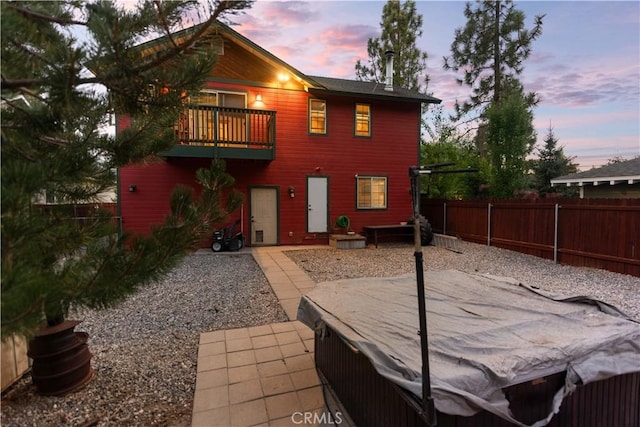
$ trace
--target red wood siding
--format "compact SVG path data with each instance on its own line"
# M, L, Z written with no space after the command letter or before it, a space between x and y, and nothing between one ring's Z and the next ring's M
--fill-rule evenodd
M329 232L340 214L350 216L352 230L360 231L364 225L393 224L408 220L411 214L410 186L407 168L418 163L419 123L420 105L416 103L373 101L359 98L325 97L327 104L328 134L320 136L308 134L307 110L309 94L301 90L279 90L273 87L244 86L210 82L209 87L224 90L234 90L248 92L248 108L256 108L252 105L256 94L261 93L265 109L276 111L276 158L271 162L251 160L227 160L227 169L236 179L236 187L245 194L244 215L243 221L247 231L249 187L262 185L280 187L279 214L280 244L296 244L326 242L327 235L318 236L306 233L307 210L306 193L307 176L325 176L329 178ZM168 210L168 202L171 189L178 183L195 186L195 170L209 165L210 159L173 159L146 166L131 166L120 169L120 203L124 229L135 232L147 232L150 224L160 222ZM388 177L388 210L355 210L355 175L374 175ZM372 138L354 137L354 118L356 101L371 104L372 118ZM129 184L135 184L138 188L133 194L128 191ZM289 186L295 187L295 197L291 198L288 191Z

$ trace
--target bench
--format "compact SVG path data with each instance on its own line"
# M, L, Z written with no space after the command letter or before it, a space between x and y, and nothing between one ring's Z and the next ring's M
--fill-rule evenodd
M363 232L368 238L372 236L374 243L377 249L380 237L393 237L393 238L413 236L414 230L413 224L396 224L392 225L376 225L363 227Z

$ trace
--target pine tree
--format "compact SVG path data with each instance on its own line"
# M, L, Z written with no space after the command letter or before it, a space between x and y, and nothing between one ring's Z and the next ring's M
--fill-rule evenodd
M538 150L538 158L533 161L534 184L540 195L545 196L550 193L561 193L568 196L567 191L571 193L575 193L575 188L551 187L551 180L558 177L578 172L578 167L573 161L574 157L567 157L564 153L563 147L558 147L558 140L555 135L550 125L544 140L544 146Z
M73 220L69 205L96 200L97 195L114 184L114 170L126 164L148 161L176 143L173 127L182 106L182 96L201 87L216 59L209 48L216 20L250 7L251 1L214 1L210 10L193 1L141 1L135 9L123 10L111 2L16 2L2 1L1 6L2 55L2 174L1 178L2 218L2 338L14 333L29 335L45 320L50 326L62 321L71 307L103 308L116 304L134 291L166 274L209 230L209 225L240 205L238 193L232 192L226 204L221 201L221 192L233 182L221 162L213 162L210 169L198 170L197 179L203 189L197 200L191 188L177 186L170 200L171 213L146 236L119 234L112 216L101 211L81 223ZM130 116L131 126L114 137L101 132L109 113ZM69 204L45 209L35 202L41 193L52 194ZM186 15L204 17L201 24L172 37ZM162 37L161 49L142 51L134 45L151 37Z
M390 50L394 51L394 69L393 82L395 86L420 92L427 93L429 78L425 73L426 67L427 53L421 51L416 45L416 40L422 36L423 17L416 10L415 1L408 0L403 4L398 0L389 0L383 8L380 26L382 31L379 37L370 38L367 43L368 65L364 64L359 59L356 63L355 68L357 80L366 81L385 82L386 60L385 52Z
M509 198L514 196L514 192L527 187L526 179L527 155L532 152L535 142L535 131L532 124L533 116L522 87L517 81L509 81L504 87L504 92L500 101L492 103L486 112L486 139L490 172L489 189L492 196L498 198Z
M464 27L456 29L454 40L451 45L452 56L444 58L444 69L456 71L464 70L464 77L457 82L469 86L473 91L470 99L461 104L456 101L456 121L473 110L479 110L480 117L491 102L499 102L504 90L504 83L509 80L514 80L523 72L524 62L530 55L532 42L541 35L544 15L535 17L533 29L529 30L525 29L525 16L522 11L516 10L511 0L478 2L477 8L473 9L471 3L467 3L464 12L467 21ZM537 101L535 93L527 93L525 98L529 106L535 105Z

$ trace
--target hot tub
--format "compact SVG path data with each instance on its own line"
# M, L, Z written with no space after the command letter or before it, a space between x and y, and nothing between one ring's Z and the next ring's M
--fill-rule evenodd
M640 425L640 325L610 306L589 299L577 298L560 301L509 279L450 270L425 273L431 389L440 426L635 426ZM421 407L422 384L416 277L408 275L398 277L342 280L320 284L301 300L297 318L316 331L315 356L318 372L337 397L355 423L360 426L427 426Z

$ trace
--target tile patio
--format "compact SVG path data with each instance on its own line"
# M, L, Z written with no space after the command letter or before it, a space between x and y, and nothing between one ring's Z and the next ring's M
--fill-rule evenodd
M322 414L325 405L322 387L315 369L313 354L314 336L313 331L295 319L301 295L314 287L314 282L292 261L284 254L282 250L308 249L312 246L296 247L277 247L251 248L251 253L262 269L274 292L290 321L266 325L201 333L200 338L192 422L192 427L312 426L320 424L301 423L305 414Z

